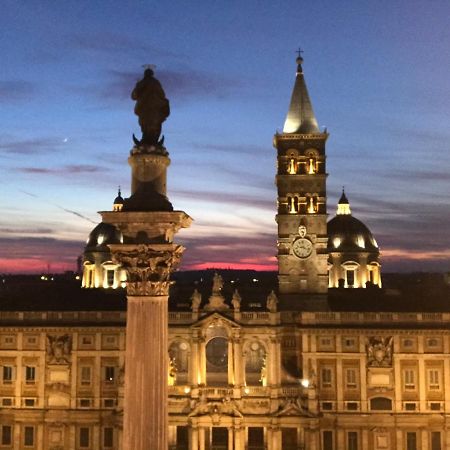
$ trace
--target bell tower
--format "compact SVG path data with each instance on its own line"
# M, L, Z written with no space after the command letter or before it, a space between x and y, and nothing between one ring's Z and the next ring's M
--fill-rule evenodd
M302 68L303 59L300 55L296 60L297 64L296 78L289 108L282 133L276 133L274 137L274 146L277 151L277 170L276 181L278 200L278 208L276 219L278 226L278 268L279 290L280 295L299 294L326 294L328 285L327 256L326 162L325 145L328 134L319 130L307 89ZM286 301L290 303L288 296Z

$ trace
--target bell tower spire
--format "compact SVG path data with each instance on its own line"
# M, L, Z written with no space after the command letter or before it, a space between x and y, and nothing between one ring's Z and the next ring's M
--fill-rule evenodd
M302 68L303 60L299 51L295 82L288 112L282 133L276 133L274 137L274 146L277 150L277 169L276 182L278 193L278 210L276 218L278 225L278 267L279 291L283 308L295 308L303 294L326 294L328 285L327 262L327 229L325 143L329 134L320 131L308 92Z

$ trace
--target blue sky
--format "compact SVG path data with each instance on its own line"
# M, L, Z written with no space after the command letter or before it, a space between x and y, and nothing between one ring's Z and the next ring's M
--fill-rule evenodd
M193 226L179 235L186 248L184 268L203 265L273 268L276 242L273 133L282 129L294 81L296 48L304 49L304 71L317 119L328 131L328 212L332 217L341 188L344 184L355 215L370 227L381 247L385 271L450 270L450 174L450 76L450 3L446 1L244 1L41 1L32 2L3 0L0 21L0 102L0 168L1 172L0 263L1 272L73 269L90 230L99 219L96 211L109 209L120 184L125 195L129 195L130 171L126 161L132 145L131 134L140 132L129 95L136 80L142 76L142 64L152 63L171 103L171 114L163 129L172 161L168 181L169 197L176 208L186 210L195 220Z

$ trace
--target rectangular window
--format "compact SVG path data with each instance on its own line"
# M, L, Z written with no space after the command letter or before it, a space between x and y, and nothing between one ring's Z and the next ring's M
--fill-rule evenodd
M347 450L358 450L358 436L357 432L348 432L347 435Z
M113 429L112 427L108 427L103 429L103 448L112 448L113 446Z
M115 367L113 366L106 366L105 369L105 376L104 380L109 383L113 383L115 379Z
M114 276L115 272L114 269L108 269L106 275L107 273L107 284L110 288L111 287L114 285Z
M439 369L429 369L428 372L428 386L430 390L439 390L440 388L440 376Z
M432 432L431 435L431 450L441 450L441 433L439 432Z
M345 371L345 380L346 388L353 389L357 387L357 370L354 368L346 368Z
M103 406L106 408L113 408L115 405L116 404L115 399L104 399L103 402Z
M24 406L27 407L34 407L35 405L35 399L31 398L25 398L24 401Z
M90 399L86 399L84 398L79 400L79 404L80 408L87 408L91 406L91 401Z
M36 379L36 368L33 366L26 366L25 371L25 379L27 384L34 384Z
M322 368L321 371L321 384L322 388L330 388L332 385L332 370L329 368Z
M93 338L90 336L83 336L82 339L82 345L92 345L93 341Z
M407 390L414 390L415 388L415 370L413 369L405 369L403 373L404 375L404 389Z
M91 367L89 366L82 366L80 370L80 373L81 385L86 386L90 385L91 383Z
M407 432L406 435L406 450L417 450L416 433L414 432Z
M13 380L13 367L11 366L3 366L2 373L2 377L4 385L5 384L11 384Z
M82 448L89 448L90 444L90 429L87 427L81 427L79 430L79 447Z
M33 447L34 445L34 427L29 426L25 426L24 429L24 446Z
M323 436L322 434L323 442L323 450L333 450L333 432L331 431L323 431Z
M355 270L349 269L347 269L346 272L347 280L347 284L349 287L353 287L355 282Z
M12 445L12 426L8 425L3 425L1 428L1 445L8 446Z

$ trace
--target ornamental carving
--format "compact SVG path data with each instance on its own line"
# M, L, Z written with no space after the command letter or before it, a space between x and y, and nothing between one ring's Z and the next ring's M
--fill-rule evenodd
M366 346L368 362L368 367L388 367L392 366L393 340L393 336L389 337L380 337L382 338L372 337L368 338L368 342Z
M224 397L221 401L212 401L208 402L205 394L201 394L200 399L191 401L191 411L188 415L188 417L194 417L198 416L209 415L213 418L218 417L220 421L220 416L243 417L241 412L236 401L231 399L229 396Z
M121 266L127 272L127 292L129 295L148 296L153 296L168 295L170 284L170 274L179 263L184 249L181 245L177 246L174 250L159 250L151 245L141 244L136 246L119 246L112 249L112 255L113 261Z
M55 336L47 335L46 340L46 359L48 364L66 364L70 363L71 352L72 348L72 337L67 334L60 336Z

